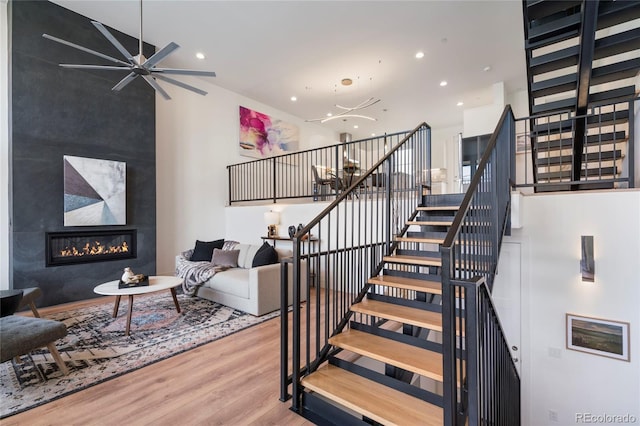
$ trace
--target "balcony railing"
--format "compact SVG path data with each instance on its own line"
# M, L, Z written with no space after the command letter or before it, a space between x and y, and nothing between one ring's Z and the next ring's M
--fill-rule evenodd
M516 159L517 175L516 186L521 189L532 188L536 191L545 190L555 190L580 189L588 187L605 189L633 187L635 178L634 103L638 99L591 107L586 115L579 116L567 111L516 119ZM576 132L584 128L582 158L576 158Z
M307 198L311 200L329 200L334 199L354 183L386 154L396 147L410 133L406 131L397 133L296 152L227 166L229 187L229 204L256 201L271 201L275 203L279 200ZM368 181L358 187L382 188L382 176L371 175ZM314 177L314 167L319 177Z

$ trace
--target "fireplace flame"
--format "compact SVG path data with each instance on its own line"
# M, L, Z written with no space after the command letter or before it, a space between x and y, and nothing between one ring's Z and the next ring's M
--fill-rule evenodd
M75 257L100 255L121 253L125 253L129 252L129 247L126 241L119 245L115 246L110 245L106 247L97 241L92 244L87 242L81 249L75 247L66 247L60 251L60 257Z

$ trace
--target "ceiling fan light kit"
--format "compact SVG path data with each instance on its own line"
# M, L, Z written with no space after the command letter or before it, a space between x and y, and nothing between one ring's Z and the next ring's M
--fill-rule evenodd
M215 72L183 69L160 68L156 65L179 47L177 43L171 42L147 59L143 54L142 17L142 0L140 0L140 21L139 50L137 55L132 55L106 28L101 22L91 21L98 31L126 58L127 62L59 38L43 33L44 38L66 45L112 62L118 65L93 65L71 64L60 64L61 67L79 69L131 71L111 89L117 92L133 81L136 77L140 76L157 92L166 100L171 99L167 92L157 83L156 79L191 91L204 96L208 92L166 76L168 75L181 75L211 77L216 77Z

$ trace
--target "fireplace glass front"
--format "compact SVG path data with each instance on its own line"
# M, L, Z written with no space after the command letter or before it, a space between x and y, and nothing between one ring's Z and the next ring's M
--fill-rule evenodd
M88 231L50 232L46 234L46 267L91 262L136 258L136 230L129 229L127 230Z

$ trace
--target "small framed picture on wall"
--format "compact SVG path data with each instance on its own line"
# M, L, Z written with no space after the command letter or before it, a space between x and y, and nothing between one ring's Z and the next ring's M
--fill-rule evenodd
M630 336L629 323L603 319L580 316L566 313L566 327L567 349L574 350L626 361L630 361L629 348L629 340Z

